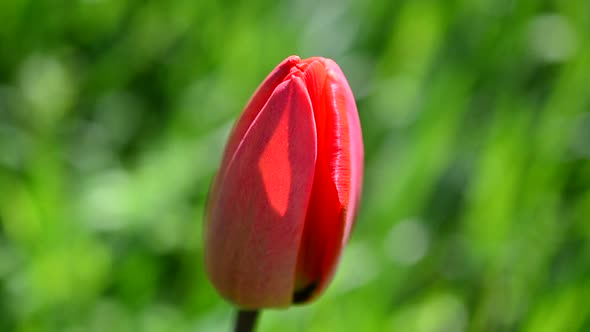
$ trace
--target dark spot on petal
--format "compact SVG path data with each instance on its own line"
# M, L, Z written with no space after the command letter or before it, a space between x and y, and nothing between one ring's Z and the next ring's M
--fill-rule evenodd
M316 289L318 285L318 282L314 282L301 289L296 291L293 295L293 301L291 301L295 304L298 304L303 303L310 299Z

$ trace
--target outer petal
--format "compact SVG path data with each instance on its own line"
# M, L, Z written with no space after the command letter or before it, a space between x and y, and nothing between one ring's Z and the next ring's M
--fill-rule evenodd
M205 235L205 264L209 277L222 296L244 308L288 306L292 299L296 266L305 215L311 191L316 159L316 132L310 100L301 78L294 76L277 87L244 136L217 187L218 192L209 203L210 207Z
M298 260L297 287L294 302L306 302L321 293L331 279L339 258L343 246L346 242L351 229L360 195L363 160L363 149L356 105L348 84L339 67L331 60L320 58L313 58L302 61L306 64L305 75L308 90L312 101L318 136L318 155L312 192L306 218L301 250Z

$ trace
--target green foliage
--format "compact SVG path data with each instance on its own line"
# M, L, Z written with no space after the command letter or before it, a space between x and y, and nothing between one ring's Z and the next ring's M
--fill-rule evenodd
M217 295L202 272L202 208L229 129L256 86L273 67L288 55L332 57L343 67L357 98L366 145L365 191L358 223L333 284L313 305L264 312L259 331L590 331L590 2L582 0L563 1L424 0L388 1L274 1L4 0L0 2L0 331L36 332L41 331L229 331L233 309Z

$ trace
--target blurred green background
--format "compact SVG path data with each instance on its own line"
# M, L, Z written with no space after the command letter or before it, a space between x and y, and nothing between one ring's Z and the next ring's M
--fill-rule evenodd
M323 296L311 305L264 312L258 331L590 331L590 1L526 1L486 0L329 1L99 0L1 0L0 5L0 331L101 331L229 331L233 315L231 306L220 299L202 272L202 214L209 184L216 169L227 134L252 92L272 68L288 55L332 57L341 65L357 98L366 147L366 180L359 220L334 281Z

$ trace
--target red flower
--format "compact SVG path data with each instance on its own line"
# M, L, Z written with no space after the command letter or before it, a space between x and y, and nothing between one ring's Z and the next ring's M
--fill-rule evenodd
M339 67L333 60L317 57L302 60L296 56L291 56L278 65L263 82L251 99L230 135L221 165L211 190L205 220L205 265L208 276L221 295L242 308L284 307L294 303L307 302L322 292L331 279L354 222L361 191L363 166L363 147L360 125L354 98L346 79Z

